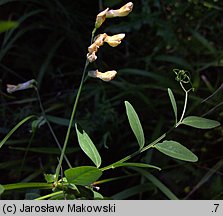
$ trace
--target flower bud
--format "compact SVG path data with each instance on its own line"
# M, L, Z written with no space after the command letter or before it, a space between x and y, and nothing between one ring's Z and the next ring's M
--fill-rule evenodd
M115 10L111 10L107 11L106 16L106 18L121 17L127 16L132 10L133 8L133 4L134 3L130 2L126 4L119 9Z
M118 46L121 42L121 41L125 36L125 35L123 32L122 34L118 34L111 36L107 36L104 41L108 43L110 46L114 47Z
M100 27L105 20L106 18L106 13L108 12L109 8L106 9L98 14L96 18L95 27L96 29Z
M33 80L30 80L26 82L19 84L15 85L7 84L7 91L8 93L12 93L18 91L27 89L35 87L34 86L35 83L36 85L36 80L32 79Z
M106 82L110 81L116 76L117 72L114 70L108 71L103 73L98 71L98 70L94 71L90 71L88 72L88 76L95 78L98 78Z

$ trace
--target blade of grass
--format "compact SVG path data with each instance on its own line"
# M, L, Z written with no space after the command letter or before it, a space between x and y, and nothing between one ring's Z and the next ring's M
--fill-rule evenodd
M6 169L7 171L7 169L11 170L11 167L14 167L15 165L19 165L17 164L21 162L21 160L12 160L14 161L10 160L5 162L0 163L0 169Z
M134 168L136 167L132 168L130 168L138 172L150 181L166 195L169 199L174 200L178 200L178 199L174 193L166 186L157 178L150 173L140 168Z
M0 5L1 6L8 3L19 1L20 0L1 0Z
M32 152L43 154L59 154L61 153L60 149L51 147L33 147L32 149L32 147L27 151ZM67 154L69 154L77 152L80 149L74 148L67 148L66 153ZM9 147L9 149L11 149L21 151L26 151L27 148L23 147ZM1 169L1 165L0 163L0 167Z
M33 118L37 118L38 117L34 115L30 115L32 116L29 116L25 118L16 125L5 137L0 143L0 149L3 145L10 137L19 127L29 120Z
M38 77L37 78L38 88L40 88L45 72L46 73L48 66L56 51L59 47L63 41L64 39L65 38L61 38L55 45L54 43L50 51L49 52L47 57L43 63L39 71Z
M53 123L64 126L68 126L69 124L69 119L58 117L50 115L46 115L47 120ZM75 124L73 122L72 126L74 127Z
M213 174L223 166L223 159L219 161L203 176L199 182L188 194L184 199L187 199L195 192L206 182L213 176Z
M152 191L154 189L151 185L151 183L145 183L147 184L142 184L135 186L129 188L119 192L111 196L112 199L117 200L123 200L131 197L140 193L146 192L148 191Z
M212 54L216 53L216 51L215 47L211 45L210 41L209 41L202 35L198 32L193 30L191 30L191 32L194 38L199 42L208 50L212 53L214 53Z
M39 182L34 182L32 183L17 183L2 185L4 187L5 191L11 190L26 189L30 189L28 188L32 189L36 188L37 189L51 189L53 188L52 184L45 183Z
M45 11L41 9L42 10L38 9L38 10L32 11L28 13L23 15L20 19L17 20L17 22L21 24L21 23L30 17L35 15L39 13ZM2 47L4 47L6 43L7 43L10 38L15 31L15 29L11 29L13 30L8 31L5 35L4 39L2 43ZM16 36L15 34L15 38L19 38ZM26 32L26 31L27 30L23 31ZM27 29L29 29L28 27ZM33 27L32 29L34 29Z
M18 27L19 23L14 21L0 21L0 33L5 32L11 29L13 29L17 27Z

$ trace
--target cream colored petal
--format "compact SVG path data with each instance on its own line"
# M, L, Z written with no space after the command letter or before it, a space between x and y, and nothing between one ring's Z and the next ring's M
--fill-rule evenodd
M106 13L108 12L109 8L106 9L98 14L96 18L95 27L95 28L99 28L105 20L106 18Z
M88 76L95 78L98 78L106 82L111 81L116 76L117 72L114 70L109 71L105 72L100 72L97 70L93 71L89 71L88 73Z
M115 47L119 45L121 42L122 41L107 41L107 42L111 47Z
M15 85L7 84L7 92L10 93L15 92L17 90L17 86Z
M133 8L133 3L131 2L129 2L123 6L119 9L115 10L109 10L106 14L106 18L121 17L127 16L132 10Z
M94 43L92 44L88 47L89 54L90 53L97 52L99 47Z
M106 82L108 82L112 80L116 76L117 72L114 70L110 70L112 71L103 72L105 73L98 72L97 77Z
M87 56L87 58L89 62L93 62L97 59L96 52L91 52L93 53L88 53Z
M103 72L105 73L97 71L97 78L101 79L102 80L107 82L110 81L116 76L117 72L114 70L110 70L112 71Z
M118 46L121 42L121 41L125 36L125 34L121 33L123 34L112 35L114 36L108 36L105 38L105 42L107 42L110 46L114 47Z
M98 46L102 46L104 43L105 38L106 40L107 34L105 33L101 34L100 33L97 37L96 35L94 43L95 44Z
M110 40L113 41L115 40L120 41L125 37L125 34L123 33L119 33L121 34L117 34L112 36L108 36L105 38L105 42L110 41Z

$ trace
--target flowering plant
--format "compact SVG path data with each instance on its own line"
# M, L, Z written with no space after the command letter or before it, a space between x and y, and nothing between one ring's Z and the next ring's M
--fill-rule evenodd
M17 184L17 188L27 188L27 187L52 189L54 192L37 198L38 199L49 199L53 198L58 199L104 199L103 195L99 193L99 186L103 183L119 179L120 178L105 179L101 179L103 172L120 167L128 167L144 176L155 184L162 185L163 191L170 199L178 199L175 195L154 176L142 168L147 168L157 170L161 170L161 168L151 164L147 163L132 162L131 159L145 151L153 149L173 158L189 162L195 162L199 159L195 154L177 141L167 139L169 133L176 128L182 125L190 126L195 128L206 129L210 129L219 126L219 123L216 121L196 116L185 116L188 100L188 95L193 89L191 83L191 79L188 72L184 70L174 69L176 75L176 79L181 87L185 95L184 104L182 112L179 112L177 103L171 89L168 89L168 93L173 110L175 119L174 124L170 130L164 133L152 142L148 142L139 118L135 109L128 101L125 101L126 114L132 131L135 136L138 146L136 151L117 161L103 167L101 166L103 161L101 156L96 146L90 137L79 125L74 123L74 119L84 82L88 77L97 78L103 81L108 82L113 80L117 74L116 70L110 70L105 72L101 72L97 69L88 71L88 65L97 60L97 54L105 43L113 47L117 47L125 37L125 33L121 33L109 36L106 32L95 36L96 32L108 18L122 17L127 15L133 10L133 3L130 2L120 8L115 10L107 8L96 16L95 26L92 32L92 36L90 44L87 51L85 65L82 76L73 107L66 135L63 145L60 144L51 126L46 117L44 109L40 99L36 81L32 80L15 85L7 84L7 90L10 94L15 92L32 88L36 90L37 95L42 113L41 116L32 115L25 118L14 127L0 143L0 147L4 144L15 131L23 124L29 120L34 118L32 129L34 132L40 125L47 124L61 152L58 164L53 174L45 174L46 183L31 184L27 183ZM79 146L87 156L92 161L93 165L76 167L71 164L65 154L68 142L73 125L75 126ZM0 187L1 194L6 190L15 189L15 185L4 185ZM69 168L63 171L62 166L65 159Z

